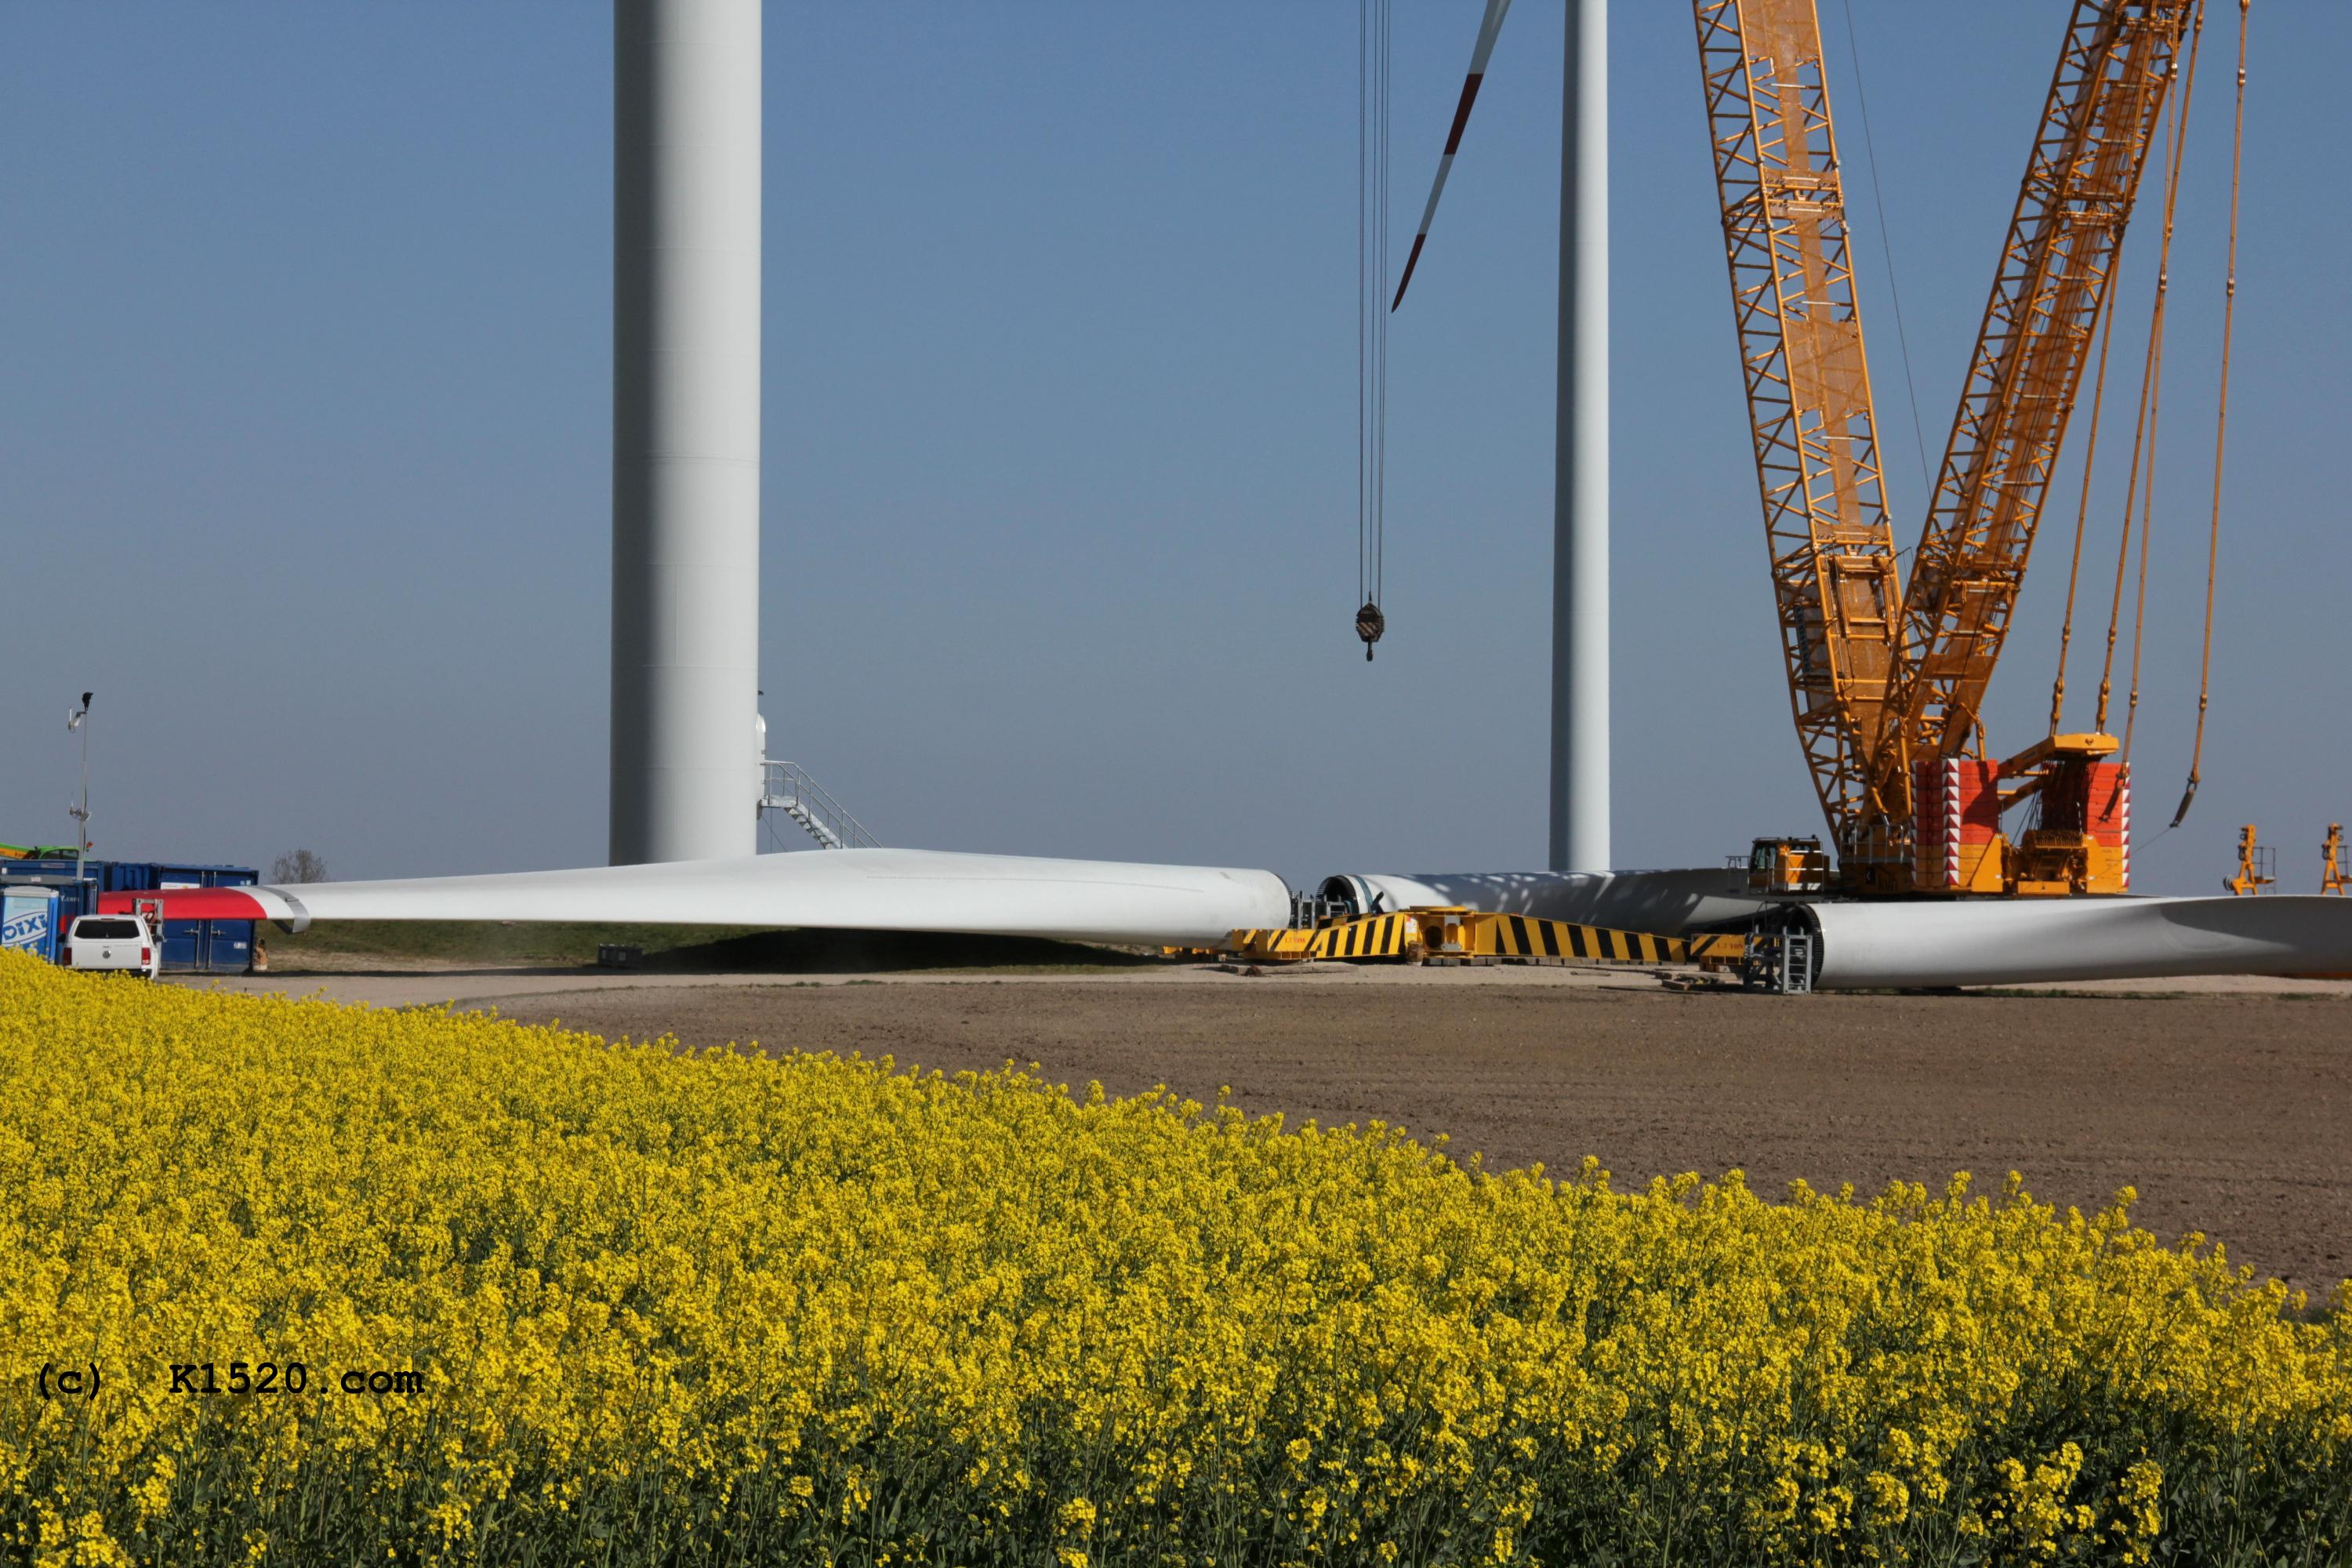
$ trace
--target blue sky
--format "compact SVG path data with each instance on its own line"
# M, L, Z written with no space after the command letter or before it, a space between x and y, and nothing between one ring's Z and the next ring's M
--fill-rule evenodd
M1515 7L1391 351L1387 641L1369 668L1353 637L1356 12L1342 5L934 4L773 5L768 9L762 668L774 753L801 761L890 844L1267 866L1302 882L1333 870L1528 867L1543 854L1560 7ZM601 5L73 6L17 0L0 13L0 531L6 544L9 677L0 689L0 840L68 837L72 698L95 688L93 835L108 854L257 862L299 844L348 877L595 864L604 846L610 331L610 21ZM2279 845L2287 889L2314 885L2323 826L2352 815L2352 742L2343 715L2352 546L2340 494L2352 328L2337 278L2352 233L2332 132L2352 7L2282 0L2257 8L2221 612L2204 792L2187 827L2158 839L2189 760L2218 350L2231 7L2210 27L2177 249L2139 762L2143 889L2211 891L2244 820ZM1686 8L1620 3L1612 37L1616 848L1623 865L1708 864L1757 834L1816 826L1779 667ZM1912 365L1930 460L1940 449L2066 9L2053 0L1939 7L1853 0ZM1402 0L1395 17L1396 255L1418 214L1477 22L1472 0ZM1996 747L2022 746L2045 712L2073 507L2053 510L1991 706ZM1898 538L1915 539L1924 500L1875 218L1860 178L1862 280ZM2136 365L2155 237L2145 206L2128 266L2116 363ZM1823 5L1848 160L1864 151L1841 4Z

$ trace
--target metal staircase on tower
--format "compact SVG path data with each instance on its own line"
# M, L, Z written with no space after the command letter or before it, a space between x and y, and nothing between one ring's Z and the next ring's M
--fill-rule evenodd
M772 760L762 765L763 787L758 809L762 820L773 826L770 814L781 814L799 825L823 849L878 847L876 839L837 801L814 781L796 763Z

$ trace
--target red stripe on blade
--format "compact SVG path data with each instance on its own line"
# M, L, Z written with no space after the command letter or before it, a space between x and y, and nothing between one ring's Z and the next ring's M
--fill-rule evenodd
M1408 259L1391 308L1392 311L1397 308L1410 281L1427 237L1425 232L1416 236L1408 256Z
M109 892L99 895L99 912L108 914L133 914L139 902L160 900L166 920L265 920L270 918L259 901L250 893L239 889L215 888Z
M1456 153L1475 98L1483 79L1482 74L1472 74L1467 77L1448 136L1444 155L1450 157Z

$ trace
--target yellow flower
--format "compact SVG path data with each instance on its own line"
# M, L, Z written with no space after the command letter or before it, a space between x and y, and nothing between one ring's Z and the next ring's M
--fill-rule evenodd
M2352 1303L2315 1319L2201 1242L2169 1248L2128 1222L2127 1199L2093 1216L2036 1204L2021 1182L1758 1195L1738 1173L1619 1190L1596 1159L1566 1174L1488 1171L1388 1124L1295 1126L1169 1095L1074 1094L1029 1068L943 1076L852 1056L680 1051L435 1010L389 1011L114 984L0 952L0 1360L12 1369L99 1369L94 1395L46 1400L29 1373L0 1383L0 1555L48 1568L242 1560L501 1562L524 1539L546 1560L632 1562L633 1542L681 1560L722 1539L745 1560L860 1562L1553 1560L1562 1540L1645 1561L1667 1530L1759 1565L1935 1558L2152 1563L2169 1546L2352 1507Z

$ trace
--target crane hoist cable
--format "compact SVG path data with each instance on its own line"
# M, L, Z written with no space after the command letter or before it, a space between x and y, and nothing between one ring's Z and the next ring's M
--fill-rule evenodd
M1377 239L1368 243L1360 222L1360 349L1369 341L1377 352L1360 355L1360 425L1368 398L1374 414L1373 452L1365 467L1368 500L1360 529L1360 589L1366 595L1355 625L1366 645L1367 661L1386 624L1378 601L1383 586L1387 313L1395 311L1412 279L1510 0L1487 0L1464 85L1433 185L1393 297L1386 293L1389 199L1388 161L1389 0L1359 0L1378 16L1366 22L1359 35L1376 34L1381 41L1377 49L1360 49L1360 110L1376 100L1377 114L1360 113L1360 148L1370 149L1360 159L1360 218L1369 208L1378 211ZM1361 293L1376 269L1377 276L1371 308L1378 319L1366 316ZM1369 358L1372 381L1368 393L1362 367Z
M1388 364L1388 320L1389 142L1392 0L1360 0L1359 57L1358 394L1358 593L1362 601L1353 622L1369 663L1386 626L1381 605L1384 576L1385 456Z
M2170 826L2179 826L2191 806L2200 783L2201 750L2210 698L2211 637L2214 611L2234 309L2236 299L2236 270L2250 0L2241 0L2229 228L2208 563L2198 716L2190 767L2184 793Z
M2147 410L2147 468L2143 487L2131 674L2126 721L2118 760L2128 771L2140 691L2141 656L2144 646L2145 606L2158 446L2163 353L2169 279L2169 261L2188 125L2201 40L2203 8L2200 3L2192 15L2188 64L2179 101L2167 176L2157 297L2150 333L2147 382L2145 390Z

